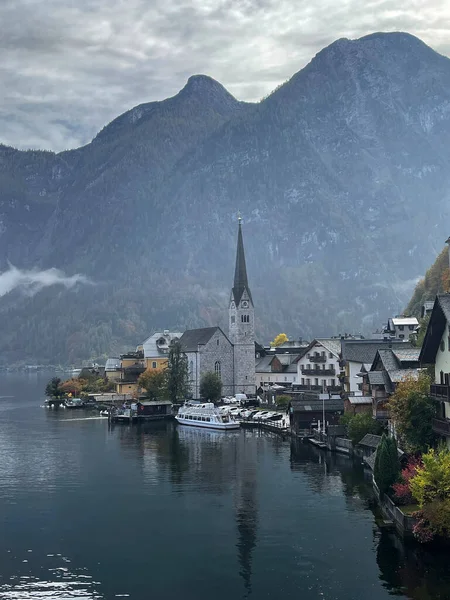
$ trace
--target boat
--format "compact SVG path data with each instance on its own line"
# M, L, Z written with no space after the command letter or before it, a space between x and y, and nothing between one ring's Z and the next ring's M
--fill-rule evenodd
M194 405L186 404L180 408L175 418L180 424L185 425L222 430L234 430L240 428L240 424L227 414L221 414L219 410L215 407L213 403L203 403Z
M109 411L107 410L101 410L99 414L101 415L99 416L108 417L109 415Z
M80 409L85 407L85 403L79 398L73 398L71 399L66 399L64 402L65 407L68 409Z

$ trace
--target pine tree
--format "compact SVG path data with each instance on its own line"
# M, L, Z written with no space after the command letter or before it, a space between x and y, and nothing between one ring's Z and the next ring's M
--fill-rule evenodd
M398 479L400 471L400 467L396 442L394 438L389 438L384 433L377 448L374 469L374 480L377 485L381 495L388 493L391 487Z
M181 344L178 340L171 343L168 358L168 364L165 372L166 376L166 385L165 385L168 398L174 403L186 397L189 388L188 383L188 361L186 356L182 350Z

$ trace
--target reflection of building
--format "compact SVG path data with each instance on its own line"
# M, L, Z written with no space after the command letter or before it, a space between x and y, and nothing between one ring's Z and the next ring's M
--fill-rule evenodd
M246 443L247 439L245 433L239 437L238 446L238 456L236 464L235 516L238 534L237 546L240 569L240 574L243 579L247 595L251 594L252 554L256 545L257 535L258 516L256 471L257 467L256 445Z

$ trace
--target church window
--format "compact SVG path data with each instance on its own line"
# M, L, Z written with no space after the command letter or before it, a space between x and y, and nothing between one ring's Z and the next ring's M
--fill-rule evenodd
M250 319L248 314L243 314L245 315L241 315L241 322L244 323L249 323Z
M216 375L220 378L221 376L221 365L220 361L216 361L215 363L214 370Z
M193 376L193 372L194 370L193 365L193 361L191 360L189 364L189 370L191 379Z
M231 316L231 324L235 324L235 316Z
M220 341L218 337L217 342L217 347L219 345L219 341Z

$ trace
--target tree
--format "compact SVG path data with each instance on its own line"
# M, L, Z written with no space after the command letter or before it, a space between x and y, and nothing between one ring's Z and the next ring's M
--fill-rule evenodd
M401 472L401 480L392 486L395 496L396 503L402 505L413 504L414 500L411 492L410 485L411 480L416 474L418 468L423 466L421 459L411 455L406 466Z
M70 378L72 379L67 380L60 385L60 390L65 394L79 395L84 389L87 383L84 379L74 378Z
M283 394L276 396L276 403L277 407L286 408L292 400L291 396Z
M396 483L399 477L400 469L397 447L395 439L387 436L384 433L377 448L374 469L374 478L381 495L388 493L394 483Z
M434 439L432 427L432 420L435 414L434 405L429 396L430 379L427 373L421 372L417 379L411 376L407 377L397 385L396 389L389 400L388 407L390 415L404 450L410 453L424 452L430 447Z
M271 347L278 347L280 346L289 340L286 334L284 333L279 333L270 344Z
M353 445L358 444L366 434L373 434L378 435L382 433L382 425L377 421L368 413L358 413L351 416L347 423L347 434Z
M166 381L166 376L165 369L153 370L155 369L148 369L138 377L138 385L144 389L149 399L155 400L165 395L166 391L165 385Z
M60 388L61 380L61 379L57 377L53 377L47 384L45 391L46 396L53 398L57 398L61 397L63 393L62 392Z
M175 403L180 399L184 398L187 394L189 389L188 380L188 363L186 355L182 351L181 343L177 340L172 342L169 350L168 363L165 373L165 386L167 395L171 402Z
M202 375L200 383L200 396L212 402L216 402L220 399L222 391L222 382L220 378L216 373L212 372L207 372Z
M422 459L423 466L416 468L416 474L410 479L410 485L411 493L422 509L426 504L439 500L450 500L450 453L444 446L437 449L439 450L430 449L427 453L423 454Z

